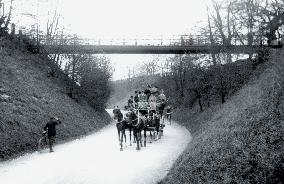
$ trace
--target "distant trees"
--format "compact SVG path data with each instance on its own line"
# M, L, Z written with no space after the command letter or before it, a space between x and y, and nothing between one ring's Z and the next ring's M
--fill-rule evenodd
M69 77L73 81L69 86L68 93L70 97L76 99L80 97L80 96L85 98L91 106L100 111L105 105L109 97L111 91L110 80L112 76L113 70L110 63L109 59L103 56L99 57L93 55L85 54L77 54L73 53L75 54L64 55L65 68L64 71Z
M271 41L280 38L283 31L281 28L284 24L284 4L283 0L224 0L220 1L212 0L211 6L208 7L208 27L210 34L210 40L212 44L213 40L216 43L221 43L226 46L228 46L234 43L245 45L264 44L266 43L271 44Z
M64 55L64 57L60 59L62 60L65 59L65 65L64 72L69 76L72 81L72 82L69 87L69 91L68 93L71 98L76 98L77 94L76 92L75 92L80 81L81 76L80 73L80 69L83 63L87 58L87 56L86 55L70 54L68 55Z
M224 64L204 66L204 59L197 55L178 55L171 58L171 69L169 75L157 75L153 76L156 80L155 84L160 88L165 90L166 95L170 97L170 103L176 106L180 106L190 108L192 108L195 104L199 106L199 110L202 111L207 107L209 107L213 104L220 103L224 103L229 95L230 95L237 91L248 79L253 70L253 63L255 62L249 59Z
M116 85L116 92L123 93L126 91L143 90L148 85L156 85L159 89L163 89L169 101L169 103L175 107L182 107L189 108L198 107L199 111L201 111L213 105L226 102L229 96L233 94L241 88L248 80L254 68L255 59L251 60L249 59L239 60L234 62L214 65L206 65L207 56L199 55L185 55L177 55L172 57L165 62L165 68L170 65L170 68L167 73L163 75L160 73L153 75L143 75L132 78L133 85L131 90L129 89L127 80L123 81L119 81ZM121 94L114 94L122 100Z
M84 93L87 99L89 104L93 107L99 110L104 109L110 95L111 89L110 84L109 84L112 74L112 69L110 65L110 60L105 57L101 57L89 56L82 64L80 68L80 86Z
M159 57L158 55L154 55L151 60L148 61L143 63L140 67L140 74L148 75L152 76L157 74L158 73L160 68L159 63Z
M281 31L283 35L283 33L284 17L284 1L282 0L267 0L263 2L261 7L259 16L261 23L261 30L264 34L268 41L268 43L270 43L274 40L281 37ZM282 26L282 31L281 29Z

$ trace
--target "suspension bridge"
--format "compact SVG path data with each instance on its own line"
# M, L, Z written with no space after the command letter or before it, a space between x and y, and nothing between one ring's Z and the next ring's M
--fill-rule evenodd
M45 46L45 50L50 54L70 54L74 53L81 54L186 54L191 54L189 53L197 54L224 53L228 52L236 54L242 53L245 54L250 54L255 53L259 51L264 48L269 46L263 43L267 42L261 37L255 37L253 45L248 45L243 41L239 39L232 39L231 44L226 46L222 45L220 41L212 45L210 42L209 36L199 35L173 35L175 36L168 37L154 38L150 36L142 38L130 38L126 39L122 38L114 39L93 39L71 38L68 39L60 38L47 39L46 37L40 37L40 43ZM280 40L277 40L276 46L280 46Z

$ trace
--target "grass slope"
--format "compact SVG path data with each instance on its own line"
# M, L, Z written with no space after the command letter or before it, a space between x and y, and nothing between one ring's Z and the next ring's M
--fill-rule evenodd
M193 140L184 152L179 158L166 177L160 183L174 184L189 183L282 183L284 174L284 143L283 145L284 134L284 50L280 51L272 51L270 61L265 64L266 69L257 77L255 77L223 105L216 106L201 113L195 113L192 111L184 111L181 113L176 113L179 117L183 116L189 119L182 124L188 127L190 131L194 130L193 134L194 136ZM179 120L185 120L181 118Z
M31 151L36 149L37 141L41 135L42 129L49 119L50 116L56 116L62 119L64 124L58 127L58 140L68 140L86 134L103 126L109 122L109 115L105 112L97 112L93 109L84 103L79 104L66 95L67 88L66 84L67 78L62 72L58 71L55 77L48 77L48 71L51 65L50 61L43 59L38 56L32 55L25 51L19 49L17 45L2 38L0 48L0 137L0 160L5 160L25 152Z

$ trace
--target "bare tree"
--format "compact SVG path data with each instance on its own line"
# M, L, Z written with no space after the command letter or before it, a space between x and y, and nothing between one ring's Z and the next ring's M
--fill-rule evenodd
M259 28L260 24L259 17L260 10L259 8L260 4L259 0L237 0L239 1L234 1L232 4L232 15L234 19L233 24L233 31L234 35L240 44L244 45L246 44L250 46L254 44L262 44L261 39L262 41L262 35L260 31L259 33ZM250 53L248 58L252 58L252 53Z
M212 50L211 54L212 58L212 61L213 65L217 65L216 54L214 51L214 46L216 45L215 42L213 34L213 30L212 30L210 18L208 10L208 6L207 8L208 22L209 33L209 37L210 43Z
M265 1L260 7L260 13L259 15L261 20L262 20L261 24L262 24L261 28L264 33L268 43L270 45L272 41L280 38L280 29L284 24L284 1L282 0L265 0Z
M50 16L50 11L48 11L48 17L49 17L46 23L46 38L47 44L50 44L53 40L58 38L58 33L59 29L58 24L59 26L59 18L60 18L57 12L57 10L54 10L53 14L51 15ZM56 43L56 40L55 41Z
M6 3L3 2L3 0L0 0L0 36L1 36L7 33L9 24L10 24L12 11L13 0L10 0L9 9L7 13L5 10Z
M231 45L233 35L232 34L232 23L233 19L231 19L231 1L229 1L227 6L224 6L225 3L223 3L212 0L213 11L211 16L212 16L214 22L215 28L220 36L221 40L221 44L226 48L230 47ZM226 50L227 56L227 62L232 62L232 57L229 49Z

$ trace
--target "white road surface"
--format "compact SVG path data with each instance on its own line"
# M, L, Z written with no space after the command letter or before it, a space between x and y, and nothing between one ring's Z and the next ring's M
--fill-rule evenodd
M54 147L55 152L51 153L46 150L42 153L34 152L36 153L28 154L13 160L0 163L0 183L3 184L151 184L160 181L167 173L171 166L187 145L191 139L190 133L184 128L173 122L171 126L166 123L164 130L164 136L159 140L149 143L147 141L147 147L137 151L135 143L131 148L128 143L123 152L119 150L117 131L114 123L99 131L84 138L60 145Z

